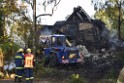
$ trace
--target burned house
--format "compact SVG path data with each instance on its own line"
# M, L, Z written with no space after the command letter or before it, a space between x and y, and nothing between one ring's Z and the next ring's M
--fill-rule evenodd
M68 17L66 21L57 21L53 26L49 26L49 28L47 25L47 29L51 30L53 32L51 33L63 34L67 36L67 37L70 41L74 41L76 45L77 43L77 45L80 44L85 45L89 50L96 49L100 49L104 47L105 47L106 41L106 35L107 37L106 33L104 34L102 33L107 32L109 32L105 26L105 25L102 21L98 20L94 20L90 18L90 17L84 10L84 9L79 6L75 8L74 7L73 13Z
M81 44L86 46L89 50L92 49L100 49L104 47L106 43L105 39L105 35L103 36L102 37L103 33L102 35L104 29L108 31L106 27L105 29L105 25L102 21L98 20L95 20L91 19L89 15L80 7L80 6L76 8L75 7L73 12L64 23L61 23L61 25L55 28L53 29L55 29L68 36L69 36L70 39L75 41L77 45L78 44Z

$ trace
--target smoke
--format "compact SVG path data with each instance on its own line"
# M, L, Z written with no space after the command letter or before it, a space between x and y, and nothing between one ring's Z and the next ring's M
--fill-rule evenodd
M93 20L93 23L98 26L99 30L100 30L100 34L101 38L105 41L107 45L106 45L109 50L116 50L120 47L124 47L124 43L118 36L118 31L115 29L108 30L106 26L105 27L105 23L104 23L100 20Z
M118 31L115 29L111 29L111 31L108 31L107 28L104 27L102 32L101 36L105 38L109 47L109 50L114 51L116 51L118 48L123 47L124 47L124 42L122 42L120 38L118 36Z
M40 35L51 35L52 34L52 30L48 29L48 27L45 27L40 33Z
M107 40L109 39L109 36L110 32L106 27L104 28L103 28L101 33L101 37Z
M52 30L51 30L47 27L44 28L44 29L40 31L39 42L40 43L45 43L45 42L47 38L48 37L50 37L48 36L52 34Z

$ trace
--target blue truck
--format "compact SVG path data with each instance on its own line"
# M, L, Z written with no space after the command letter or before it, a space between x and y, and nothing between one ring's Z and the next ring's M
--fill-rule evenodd
M59 64L65 64L78 63L82 61L79 55L79 50L76 46L72 46L71 44L67 39L65 35L55 34L54 35L50 35L49 37L49 41L48 45L49 43L48 47L44 48L44 53L47 58L47 61L50 66L55 66Z

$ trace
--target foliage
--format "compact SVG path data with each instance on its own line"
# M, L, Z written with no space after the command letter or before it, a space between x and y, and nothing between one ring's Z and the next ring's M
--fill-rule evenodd
M36 78L37 76L38 80L40 78L47 77L52 74L53 74L54 70L53 69L48 67L49 68L46 68L42 65L44 64L38 64L35 66L34 73Z
M69 78L68 83L86 83L86 81L83 77L82 79L79 74L73 74L70 76L70 80Z
M118 30L118 33L119 37L123 37L123 35L124 27L123 29L124 24L123 26L124 16L124 0L119 0L121 1L117 0L92 0L92 2L94 5L95 11L96 9L95 18L96 18L101 20L106 23L108 28L110 29L113 28Z
M118 71L114 69L110 69L108 73L109 74L106 74L105 78L108 79L117 79L118 75Z
M11 12L19 12L19 11L16 4L16 0L1 0L0 3L0 25L1 29L0 27L0 33L3 33L1 34L0 35L1 36L5 36L5 31L6 33L5 26L5 18L9 15L13 13Z
M115 56L118 58L122 60L124 60L124 51L119 51L119 53Z
M4 76L4 73L0 71L0 78L1 80Z
M21 15L19 19L15 21L11 28L11 33L13 37L15 33L19 38L20 36L21 40L19 41L24 41L25 45L30 44L30 40L33 38L29 38L32 36L30 36L31 32L32 23L30 19L27 17L23 15Z
M12 40L8 37L1 37L0 40L0 41L3 40L3 38L4 38L4 41L5 42L0 44L0 48L2 48L4 55L4 59L7 60L11 59L12 57L13 55L14 57L15 52L16 54L17 48L20 46L16 45L13 41L10 41ZM6 55L6 56L5 57L5 55Z
M5 60L9 60L12 56L13 54L14 56L15 51L16 51L18 46L12 41L10 37L7 36L5 27L7 26L5 25L6 21L5 18L9 16L8 15L12 14L14 12L19 12L19 11L16 4L16 0L0 0L0 33L3 33L1 34L0 35L0 49L1 47L4 53L4 58Z
M18 9L15 1L17 0L1 0L2 6L0 9L1 12L2 10L3 15L6 16L12 13L13 12L18 12Z
M97 82L98 83L116 83L116 80L114 79L102 79Z

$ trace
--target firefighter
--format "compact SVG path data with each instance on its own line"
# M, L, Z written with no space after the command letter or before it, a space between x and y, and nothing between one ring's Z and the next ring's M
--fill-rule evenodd
M121 70L116 83L124 83L124 68L123 66L122 70Z
M15 56L15 60L16 70L15 80L13 81L17 82L15 81L21 82L22 80L22 76L24 72L23 70L24 68L24 56L23 51L25 51L21 48L20 48Z
M33 83L33 78L34 80L33 74L34 60L34 56L31 52L31 49L29 48L25 51L27 52L24 56L24 60L25 64L24 62L25 75L26 83Z

